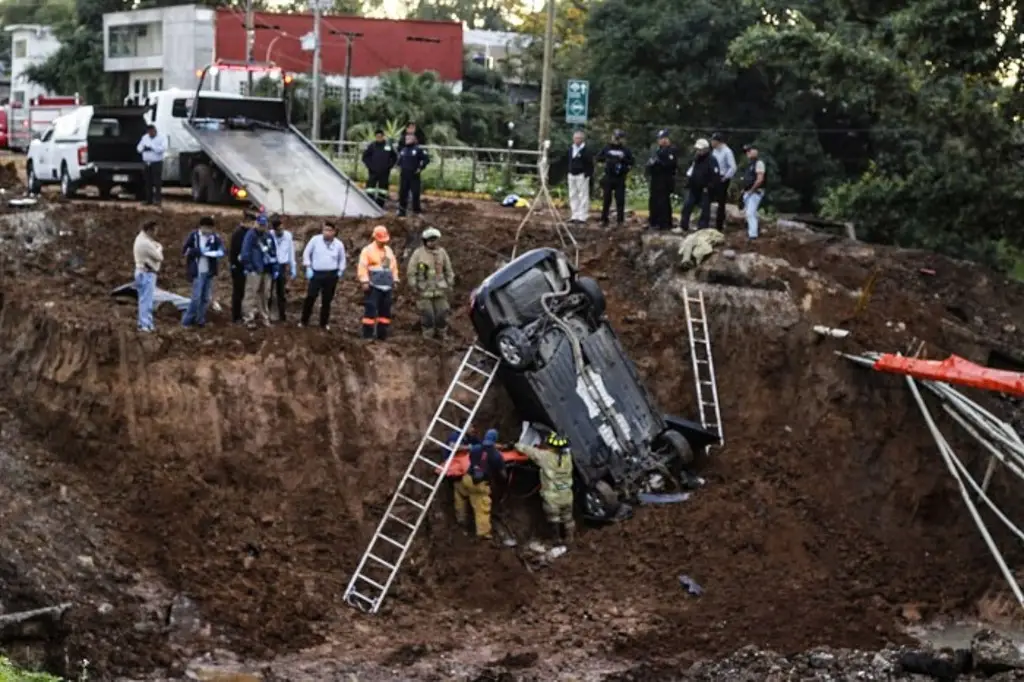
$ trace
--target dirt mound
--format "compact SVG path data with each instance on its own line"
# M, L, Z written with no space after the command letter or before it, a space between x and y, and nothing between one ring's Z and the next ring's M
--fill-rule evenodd
M100 523L116 529L116 558L156 574L172 589L194 600L209 627L175 650L125 651L120 639L135 630L136 598L114 605L114 616L78 622L85 654L105 672L164 666L185 652L221 647L264 658L318 644L325 658L410 664L443 651L487 646L487 661L534 655L679 662L730 652L747 642L791 652L819 644L870 648L902 637L897 622L902 605L913 602L924 614L968 608L989 585L993 567L937 460L927 431L901 384L842 363L808 325L822 323L853 329L849 346L899 350L913 336L976 357L987 345L1020 345L1021 290L973 267L928 257L934 275L920 275L916 255L831 242L785 233L764 239L732 259L718 256L695 273L708 298L728 446L713 457L706 487L685 504L641 509L627 524L584 532L577 548L545 572L530 572L513 551L475 545L453 528L447 499L435 507L379 618L367 618L342 605L340 595L461 354L419 339L412 299L399 289L394 342L367 347L357 339L360 294L351 280L341 287L332 333L281 327L254 332L230 326L221 311L203 332L180 330L175 313L160 311L156 336L134 335L133 306L113 303L108 291L131 278L131 242L141 219L156 215L169 260L158 285L186 294L188 285L172 254L197 218L134 209L57 207L46 214L62 227L43 250L8 253L0 338L0 397L47 448L67 486L87 489L105 502ZM694 415L685 323L664 267L644 267L654 251L671 260L673 244L641 240L639 232L580 231L581 266L606 286L612 320L666 413ZM479 218L462 208L428 218L442 229L459 278L454 306L511 250L516 219ZM517 533L527 535L538 501L515 490L500 497L496 508ZM340 231L352 261L375 222L346 220ZM497 390L480 418L510 430L516 419ZM425 223L389 219L396 246L406 252ZM858 314L856 292L877 268L870 304ZM706 589L701 599L689 598L678 582L684 573ZM292 228L300 240L316 229L316 220L295 220ZM292 320L300 303L302 282L289 282ZM525 246L551 242L548 229L530 231ZM461 312L454 322L460 343L472 338ZM709 281L740 276L743 287L724 290ZM766 292L746 308L741 291ZM215 296L225 308L227 283L222 277ZM233 227L229 218L217 217L224 237Z
M14 163L9 161L8 163L0 164L0 189L7 190L23 189L24 185L23 181Z

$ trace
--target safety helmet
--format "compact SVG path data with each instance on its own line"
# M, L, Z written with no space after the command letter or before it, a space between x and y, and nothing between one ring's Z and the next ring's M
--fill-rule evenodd
M498 438L498 431L495 429L490 429L486 431L483 441L484 445L493 445L497 442Z
M432 239L439 239L441 235L440 231L434 227L430 227L423 231L421 236L424 241L428 241Z
M569 440L555 432L548 433L545 443L550 447L558 449L566 449L569 445Z
M372 237L375 241L386 243L390 241L390 237L388 231L386 227L382 225L379 225L373 228Z
M694 143L694 148L699 151L703 151L709 149L710 145L708 141L704 138L700 138Z

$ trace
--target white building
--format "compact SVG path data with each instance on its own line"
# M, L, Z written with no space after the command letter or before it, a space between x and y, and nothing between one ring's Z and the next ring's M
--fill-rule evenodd
M471 60L501 74L508 88L510 101L515 104L536 100L539 96L539 87L534 83L526 83L522 75L520 57L532 39L529 35L514 32L470 29L465 29L464 34L464 45Z
M195 5L180 5L167 7L110 13L103 15L104 70L108 72L127 72L129 76L129 96L145 97L149 92L170 88L193 88L196 82L196 69L210 63L214 59L215 15L213 10Z
M11 102L23 105L41 95L52 95L44 87L28 80L25 74L29 67L43 63L60 48L61 44L54 35L51 27L39 25L12 25L4 28L11 36L12 46L10 71L11 87ZM57 94L69 95L75 93L59 93Z

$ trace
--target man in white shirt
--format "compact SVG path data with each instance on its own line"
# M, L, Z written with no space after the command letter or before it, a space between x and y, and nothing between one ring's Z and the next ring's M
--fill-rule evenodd
M141 139L137 146L137 150L140 154L144 165L143 177L144 197L144 203L148 205L160 205L161 201L163 159L167 149L167 140L165 135L158 133L155 125L150 124L145 135Z
M573 142L568 153L568 183L571 217L569 222L583 224L587 223L590 201L590 185L594 170L594 156L585 143L585 134L581 131L576 131L573 136Z
M277 255L278 275L272 284L267 308L271 308L276 297L279 321L286 322L286 286L288 279L294 279L297 275L297 270L293 234L284 228L282 219L279 215L275 214L270 217L271 227L277 247Z
M715 229L719 231L723 230L726 214L726 206L728 202L728 190L731 178L736 174L738 168L733 151L724 141L723 135L716 131L711 137L712 153L718 164L720 175L720 181L717 187L713 199L717 204L716 220Z
M336 238L337 230L335 224L326 220L322 227L322 233L311 238L306 245L303 254L303 263L308 281L308 289L303 305L300 327L307 326L317 297L321 298L320 317L320 328L329 329L330 310L338 281L343 275L346 265L346 255L344 246L340 240Z

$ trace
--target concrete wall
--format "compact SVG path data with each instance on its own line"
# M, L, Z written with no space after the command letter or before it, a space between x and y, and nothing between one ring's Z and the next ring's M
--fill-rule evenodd
M27 102L37 96L51 94L40 85L29 82L24 73L31 66L39 64L45 61L60 48L60 43L54 35L52 29L47 26L25 25L14 25L6 28L12 42L11 75L11 93L12 101L20 100Z
M106 71L130 72L129 95L143 95L154 89L195 87L197 71L213 60L214 42L214 14L212 10L194 5L181 5L169 7L104 14L104 67ZM135 38L133 56L122 56L111 52L111 35L119 31L144 29L146 35Z

